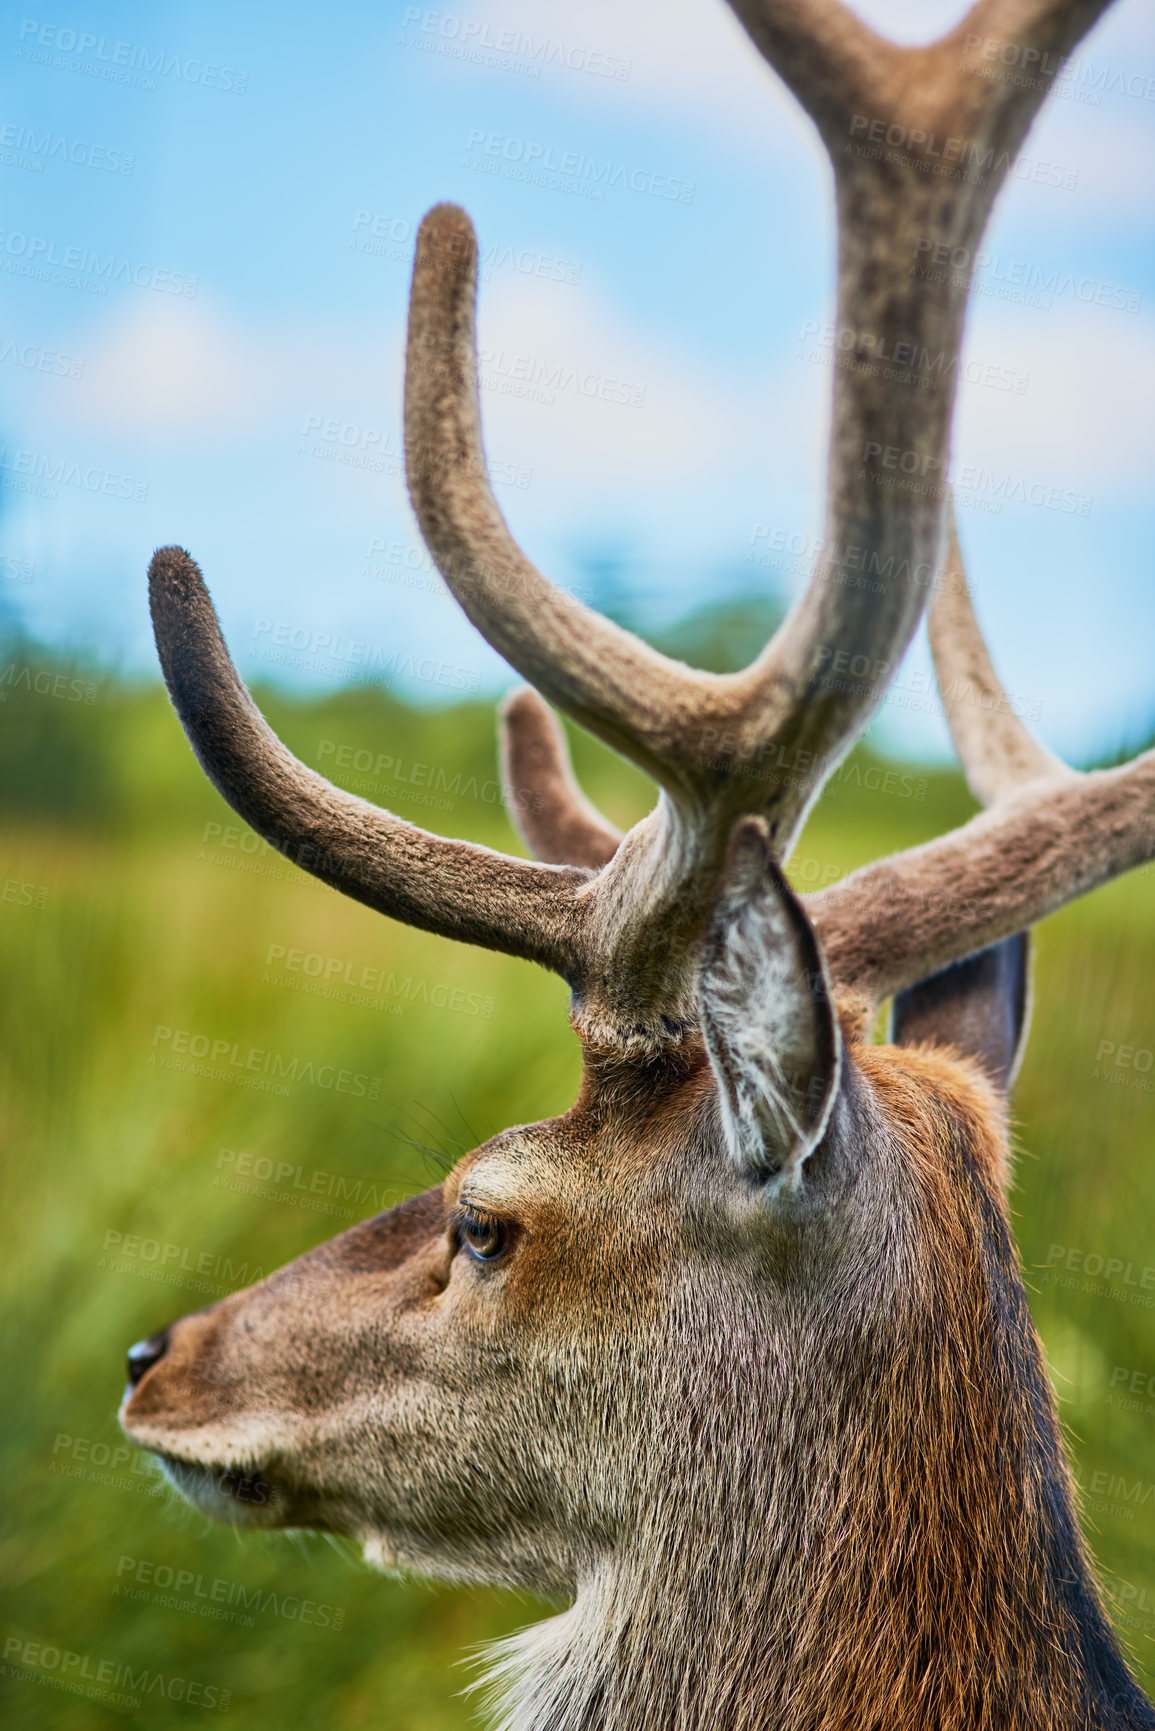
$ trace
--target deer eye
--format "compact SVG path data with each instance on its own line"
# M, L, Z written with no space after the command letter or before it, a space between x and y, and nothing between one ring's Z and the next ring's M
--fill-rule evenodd
M463 1209L458 1215L456 1222L456 1235L459 1246L463 1246L475 1260L491 1261L497 1258L505 1248L508 1240L507 1230L500 1222Z

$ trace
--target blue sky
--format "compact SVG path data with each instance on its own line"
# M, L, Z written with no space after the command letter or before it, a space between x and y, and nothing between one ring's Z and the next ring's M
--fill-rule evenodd
M555 579L593 594L599 566L616 563L615 592L641 622L659 623L726 592L798 586L821 515L834 262L830 176L809 125L718 0L462 0L438 10L393 4L87 4L0 11L2 103L0 602L45 639L92 648L135 672L154 668L143 577L154 546L179 540L201 561L240 667L317 691L376 664L414 701L467 689L500 691L511 675L445 597L423 558L399 474L401 364L411 237L427 206L451 197L472 213L486 258L480 315L487 442L503 508L527 552ZM1075 759L1148 729L1155 715L1152 455L1155 451L1155 29L1140 0L1120 0L1087 41L1032 133L996 211L970 319L955 444L961 534L981 615L1005 678L1050 744ZM902 699L926 664L920 643L879 726L886 744L918 755L946 749L939 719ZM937 35L962 9L926 0L873 0L859 9L878 27L908 42ZM621 166L640 190L597 186L559 166L546 187L525 181L529 160ZM1025 484L1037 499L1079 495L1085 515L1007 499Z

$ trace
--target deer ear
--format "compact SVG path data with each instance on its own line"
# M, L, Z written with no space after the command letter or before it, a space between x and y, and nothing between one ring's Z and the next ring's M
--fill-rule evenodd
M1008 1094L1017 1071L1029 1021L1030 938L1026 931L990 946L922 980L894 997L891 1020L891 1042L902 1047L923 1043L952 1047L979 1062L999 1090Z
M764 1178L798 1171L824 1136L836 1096L841 1064L841 1042L826 965L808 918L771 854L768 828L761 818L745 818L735 826L702 958L698 995L704 1036L719 1093L729 1150L739 1169Z

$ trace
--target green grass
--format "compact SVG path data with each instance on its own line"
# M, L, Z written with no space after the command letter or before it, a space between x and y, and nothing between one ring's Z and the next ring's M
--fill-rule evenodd
M7 689L0 884L21 886L1 900L6 1258L4 1632L118 1665L231 1693L230 1722L249 1731L396 1725L431 1731L470 1724L461 1657L543 1609L508 1596L391 1582L318 1539L236 1538L159 1494L144 1461L112 1458L126 1344L213 1295L147 1277L156 1264L115 1253L130 1234L178 1246L186 1266L205 1254L222 1294L241 1267L272 1269L349 1223L239 1186L232 1152L326 1174L328 1205L367 1214L382 1193L410 1193L434 1180L433 1162L406 1138L446 1151L569 1105L579 1073L561 982L529 966L407 931L334 894L253 845L202 778L160 693L102 682L94 705ZM1109 1580L1134 1592L1123 1634L1149 1685L1155 1677L1155 1396L1120 1398L1118 1367L1155 1377L1155 1289L1047 1270L1052 1245L1129 1265L1133 1281L1155 1261L1154 1093L1126 1084L1155 1078L1131 1067L1115 1082L1095 1078L1099 1045L1155 1047L1155 878L1149 870L1110 887L1051 920L1038 936L1034 1027L1018 1091L1017 1231L1081 1481L1095 1507L1084 1524ZM495 796L493 713L482 705L423 715L364 690L308 706L267 697L272 721L301 756L333 773L338 748L389 755L375 797L430 827L507 847L516 845ZM887 792L860 785L873 760L863 756L823 801L797 851L794 871L803 888L962 819L970 805L955 777L914 773ZM380 1079L363 1097L298 1081L285 1099L164 1066L174 1040L157 1029L182 1030ZM7 1674L0 1681L13 1723L29 1727L199 1723L206 1709L171 1699L154 1683L139 1714ZM392 971L395 985L381 1008L363 1008L277 984L270 946ZM262 1594L249 1627L153 1601L158 1589L134 1581L139 1567L187 1572L202 1592ZM586 741L577 752L592 793L620 823L645 809L645 784ZM325 1607L305 1627L283 1599ZM354 766L334 775L365 792ZM465 1009L437 1007L457 987Z

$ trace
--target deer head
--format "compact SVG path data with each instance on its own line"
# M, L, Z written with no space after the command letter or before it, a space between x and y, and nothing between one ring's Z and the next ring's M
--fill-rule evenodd
M178 548L157 553L150 575L156 637L171 696L207 774L264 838L331 885L400 921L536 961L567 979L585 1068L579 1100L558 1120L511 1129L466 1156L445 1182L133 1349L123 1423L195 1504L236 1526L314 1526L353 1535L373 1560L442 1578L503 1583L563 1597L570 1606L494 1655L502 1724L520 1727L789 1727L804 1731L1155 1726L1109 1631L1077 1527L1056 1418L1008 1227L1005 1103L1027 1015L1027 927L1053 909L1155 853L1155 753L1115 770L1076 776L1030 738L1001 696L967 598L945 485L955 366L937 367L938 387L878 378L868 359L882 341L958 359L965 292L910 273L926 237L974 252L1006 165L1027 131L1054 67L1101 11L1105 0L984 0L941 42L910 50L885 43L836 0L733 0L754 41L808 109L831 152L840 220L838 322L853 333L856 362L835 372L824 557L796 607L752 667L719 677L668 660L551 585L520 552L490 492L479 428L474 331L476 242L462 211L441 205L423 223L413 272L405 408L409 487L424 536L448 585L485 638L530 682L503 710L504 774L533 862L433 836L324 782L272 735L233 670L197 566ZM876 708L921 616L928 570L939 572L931 641L956 744L984 813L953 833L799 900L781 870L811 802ZM557 723L542 697L647 771L661 791L652 814L620 836L577 790ZM1033 88L971 76L964 44L973 33L1011 40L1044 69ZM867 548L895 575L881 595L841 582L841 548ZM927 484L889 488L891 451L915 453ZM874 1009L893 995L893 1044L868 1042ZM947 137L979 172L936 174Z

